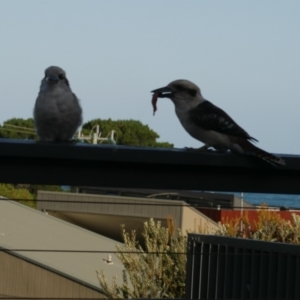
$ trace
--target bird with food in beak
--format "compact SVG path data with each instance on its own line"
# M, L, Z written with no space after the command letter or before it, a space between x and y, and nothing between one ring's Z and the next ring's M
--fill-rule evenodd
M184 129L194 138L205 144L199 149L203 150L207 150L210 146L219 151L225 151L229 150L236 153L243 154L250 154L255 155L273 165L278 166L286 165L284 160L255 146L252 142L258 142L255 138L251 136L230 117L227 113L204 98L199 87L190 81L186 80L174 80L166 86L152 91L153 95L152 102L155 113L156 109L156 103L158 98L168 98L174 103L176 115Z

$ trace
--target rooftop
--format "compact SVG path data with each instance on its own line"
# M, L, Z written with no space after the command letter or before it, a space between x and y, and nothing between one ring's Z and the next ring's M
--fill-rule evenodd
M121 281L123 265L114 253L117 242L105 237L58 219L36 210L9 200L2 199L0 201L0 248L7 250L12 254L64 276L101 292L101 289L96 274L96 269L103 269L109 279L116 274ZM111 252L113 264L106 264L107 254Z

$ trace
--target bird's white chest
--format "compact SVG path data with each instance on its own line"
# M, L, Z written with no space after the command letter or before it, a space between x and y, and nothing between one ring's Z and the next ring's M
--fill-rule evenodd
M179 120L186 131L193 137L205 143L206 137L205 139L206 134L205 133L206 131L199 127L194 125L193 121L192 123L188 115L188 113L189 112L176 109L176 114Z
M46 92L41 91L38 103L37 104L41 110L44 110L50 112L62 112L68 109L68 108L71 104L69 100L73 98L72 97L68 97L70 93L66 93L63 89L59 88L54 88L56 89L48 90L46 94Z

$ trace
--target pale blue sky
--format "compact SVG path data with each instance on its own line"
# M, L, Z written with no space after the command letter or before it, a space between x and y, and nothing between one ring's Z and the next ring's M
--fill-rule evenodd
M169 99L159 99L155 118L152 114L150 90L164 86L175 79L188 79L197 84L206 98L223 109L251 135L259 140L258 146L270 152L300 154L299 119L300 103L300 1L255 1L251 0L237 1L179 1L175 0L163 1L109 1L75 0L27 1L1 0L0 5L0 33L1 41L0 96L1 102L0 123L12 117L31 118L34 104L45 68L51 65L58 65L66 71L72 88L81 101L85 121L96 118L135 119L147 124L161 136L160 140L174 143L176 147L199 147L201 143L193 139L184 131L175 115L173 105Z

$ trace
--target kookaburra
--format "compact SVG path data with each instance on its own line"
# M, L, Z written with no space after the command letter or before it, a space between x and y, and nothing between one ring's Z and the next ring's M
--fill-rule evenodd
M245 154L252 154L274 165L285 165L284 160L257 147L250 142L258 141L252 137L233 120L227 113L204 98L198 86L187 80L176 80L163 87L152 91L153 95L152 103L155 111L157 98L169 98L175 104L175 111L177 116L185 130L194 138L204 143L205 145L199 149L206 149L212 147L220 151L225 151L229 150L236 153Z
M82 122L82 109L76 96L71 89L65 71L59 67L51 66L45 70L45 75L41 82L40 89L34 108L34 121L38 136L41 141L56 142L69 142Z

